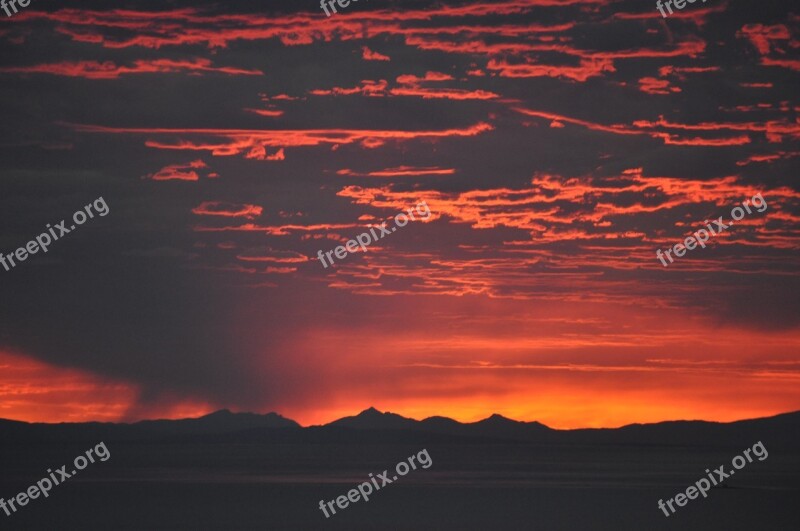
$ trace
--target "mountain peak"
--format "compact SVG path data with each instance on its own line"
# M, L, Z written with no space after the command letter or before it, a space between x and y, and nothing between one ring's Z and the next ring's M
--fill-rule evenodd
M503 424L519 424L519 422L508 418L499 414L495 413L488 417L480 421L480 423Z
M416 421L391 412L381 412L374 407L370 407L357 415L342 418L331 423L331 425L340 426L363 429L393 429L409 427L417 423Z
M226 407L225 409L221 409L208 414L199 418L217 418L228 417L234 414L228 409Z
M183 419L187 422L220 427L238 429L265 427L300 427L295 421L285 418L280 415L273 412L263 414L248 412L233 412L226 408L218 410L201 417L194 419Z

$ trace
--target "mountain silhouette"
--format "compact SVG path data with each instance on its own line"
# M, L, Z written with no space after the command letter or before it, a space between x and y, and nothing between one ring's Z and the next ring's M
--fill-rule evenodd
M359 429L413 429L417 427L420 422L415 420L406 418L394 413L388 412L383 413L371 406L357 415L342 418L328 424L328 426L345 427Z
M300 429L299 423L275 413L260 414L250 413L236 413L223 409L198 418L146 420L130 424L124 423L102 423L98 422L49 424L45 423L30 423L0 419L0 434L9 442L32 440L49 440L74 441L88 439L155 440L191 436L199 436L241 432L256 429Z
M26 441L130 440L135 441L160 440L184 440L228 442L310 442L317 443L336 442L463 441L472 440L514 442L534 442L568 444L630 444L663 445L697 444L704 441L708 444L748 445L763 438L770 440L772 446L795 444L800 438L800 411L770 417L725 423L701 421L671 421L652 424L634 424L616 428L562 430L550 428L538 422L515 421L496 413L478 422L464 423L438 415L419 421L371 407L354 416L347 416L321 426L301 427L297 422L277 414L234 413L228 410L221 410L201 417L173 420L147 420L134 423L63 423L55 424L31 423L0 419L0 444L14 444Z

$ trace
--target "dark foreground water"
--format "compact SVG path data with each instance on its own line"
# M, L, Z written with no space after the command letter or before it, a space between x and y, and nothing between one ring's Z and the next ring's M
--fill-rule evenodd
M800 527L800 456L796 450L772 450L766 440L769 458L750 463L705 498L694 499L668 518L657 508L659 498L671 498L705 475L705 469L726 465L745 448L630 446L554 446L530 444L409 444L353 445L109 444L110 460L95 463L52 490L48 498L38 497L9 517L0 510L0 529L95 530L564 530L732 530L797 531ZM39 446L3 450L0 495L6 500L43 477L48 469L71 463L73 458L90 446ZM358 501L327 520L318 507L319 499L333 500L367 479L367 474L390 469L425 446L434 464L427 470L419 469L374 493L368 502Z

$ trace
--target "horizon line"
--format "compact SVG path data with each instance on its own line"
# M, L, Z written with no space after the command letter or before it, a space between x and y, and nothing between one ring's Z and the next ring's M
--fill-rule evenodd
M133 425L144 422L198 420L218 413L225 412L235 415L254 415L261 416L276 415L284 419L295 423L301 428L324 427L344 419L355 418L369 411L373 410L382 415L395 415L404 419L419 422L433 418L444 418L463 425L476 424L490 419L494 417L499 417L514 422L526 424L537 423L555 431L618 429L630 426L643 425L653 425L671 422L701 422L713 424L730 424L747 421L768 419L791 414L800 413L800 409L781 412L765 416L740 418L733 420L723 421L700 419L667 419L650 422L633 422L616 426L589 426L566 428L554 428L537 420L517 420L498 413L493 413L486 417L475 421L464 422L444 415L433 415L419 419L402 415L389 411L383 411L371 406L354 414L348 415L334 419L326 423L304 425L299 422L276 411L270 411L263 413L251 411L233 411L229 408L216 409L195 417L157 418L148 418L132 421L102 421L94 420L71 422L73 421L36 422L0 417L0 421L17 422L31 425L98 424Z

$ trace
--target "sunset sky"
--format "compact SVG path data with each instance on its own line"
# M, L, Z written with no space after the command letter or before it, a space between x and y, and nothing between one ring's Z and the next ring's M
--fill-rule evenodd
M327 18L316 0L239 2L36 0L11 17L0 14L0 253L9 254L102 195L110 209L10 270L0 269L0 418L48 422L193 417L219 409L279 413L309 426L374 407L416 418L440 415L471 422L495 413L561 428L611 426L685 418L727 421L800 410L800 100L800 9L795 1L699 1L664 19L651 1L568 0L424 1L360 0ZM433 214L324 269L316 252L328 251L425 200ZM655 250L669 248L759 192L768 204L665 268Z

